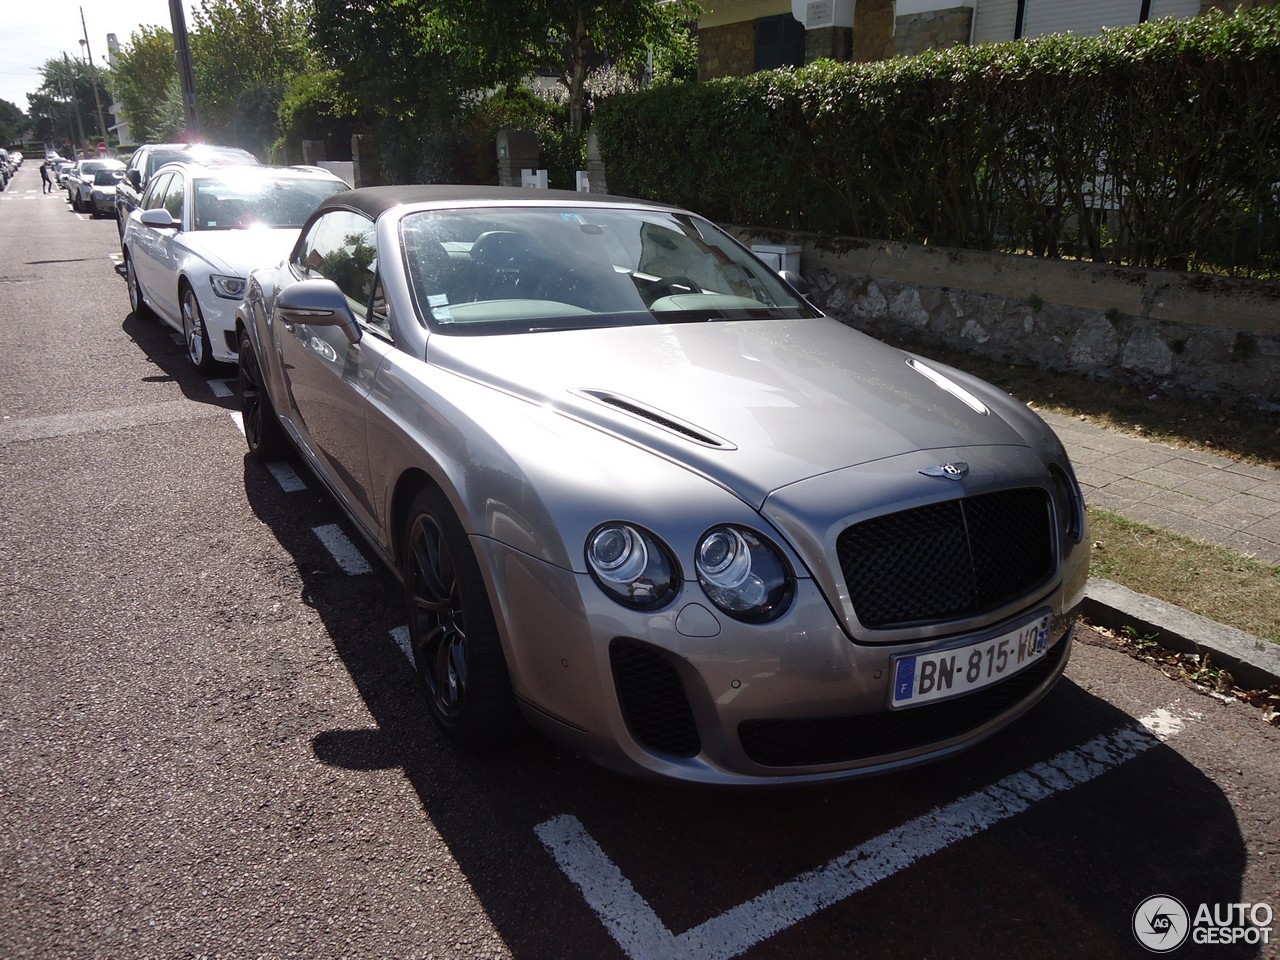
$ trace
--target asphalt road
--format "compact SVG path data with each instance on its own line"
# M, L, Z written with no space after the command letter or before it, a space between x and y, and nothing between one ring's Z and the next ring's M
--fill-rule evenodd
M1280 911L1280 735L1248 707L1203 696L1106 647L1078 643L1064 683L1021 723L961 757L917 771L860 783L789 791L715 792L634 782L600 771L532 735L503 749L473 754L453 748L427 720L421 690L393 635L402 622L396 581L358 548L335 555L316 530L352 530L298 462L270 471L246 459L232 385L196 376L167 327L131 316L124 282L115 274L116 224L73 215L61 195L41 196L37 165L29 162L0 199L0 762L0 957L601 958L1147 957L1133 932L1135 916L1164 935L1163 912L1138 908L1151 895L1175 896L1191 913L1241 903ZM1202 944L1201 926L1171 956L1276 957L1276 943ZM1261 941L1263 929L1232 924L1231 935Z

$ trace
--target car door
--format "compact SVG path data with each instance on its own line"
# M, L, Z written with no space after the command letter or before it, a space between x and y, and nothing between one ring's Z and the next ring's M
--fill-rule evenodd
M274 338L289 384L296 426L305 446L353 514L370 532L376 530L374 499L370 489L366 428L367 398L376 374L387 354L394 349L379 287L374 222L352 211L334 210L316 219L295 251L290 266L297 279L325 278L334 282L344 294L362 332L359 341L353 344L340 327L285 322L278 314L273 320Z
M135 268L145 296L153 308L165 318L176 323L180 315L177 287L177 245L180 241L181 228L153 228L138 223L138 241L135 245ZM150 204L144 205L144 209L163 207L180 225L184 220L186 178L182 171L175 171L163 186L163 192L158 189L153 193L148 189Z

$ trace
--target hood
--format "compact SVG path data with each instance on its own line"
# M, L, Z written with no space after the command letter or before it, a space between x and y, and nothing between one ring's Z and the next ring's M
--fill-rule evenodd
M907 362L912 357L826 317L821 319L675 324L488 337L430 337L427 361L548 408L688 465L758 506L774 489L825 473L918 450L1029 444L983 396L988 412L973 409L945 377L931 379Z
M185 231L178 235L183 245L192 252L209 262L217 272L247 277L253 269L278 263L287 256L298 236L297 228L276 229L261 227L251 227L246 229Z

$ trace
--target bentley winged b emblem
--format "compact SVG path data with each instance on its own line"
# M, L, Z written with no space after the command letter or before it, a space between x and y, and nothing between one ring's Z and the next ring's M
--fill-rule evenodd
M968 472L968 464L964 462L954 462L928 468L918 471L923 475L931 477L942 478L957 481L961 480Z

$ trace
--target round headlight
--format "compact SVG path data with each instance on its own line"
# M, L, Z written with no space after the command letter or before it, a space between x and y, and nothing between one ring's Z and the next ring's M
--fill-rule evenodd
M767 622L781 615L788 607L794 595L795 583L787 563L780 550L766 538L744 527L719 526L705 532L697 547L695 566L698 580L709 599L720 609L731 617L748 622Z
M633 525L614 522L597 527L587 538L586 557L589 568L597 583L614 599L628 606L644 610L655 609L667 603L677 592L679 580L676 564L669 549L655 536Z

